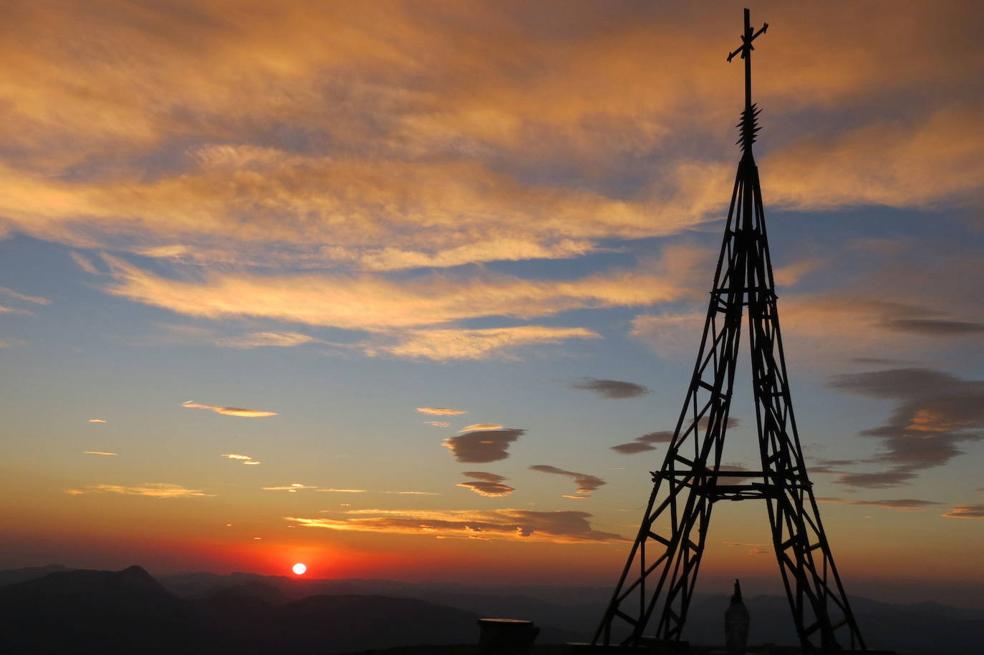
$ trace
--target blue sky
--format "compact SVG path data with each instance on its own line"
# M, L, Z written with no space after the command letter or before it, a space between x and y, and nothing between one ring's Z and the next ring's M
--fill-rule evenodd
M413 11L401 2L362 8L201 4L16 7L0 53L14 72L0 91L0 305L3 513L15 529L4 565L33 564L37 552L70 560L74 537L92 536L83 558L102 563L130 559L98 541L101 534L139 541L138 516L187 549L141 551L164 567L220 567L222 547L236 566L269 569L280 554L334 552L351 565L324 574L362 573L358 554L385 552L390 539L411 540L413 553L449 570L480 560L498 571L511 566L458 524L486 521L488 538L505 540L517 572L551 558L550 578L567 562L595 582L614 573L664 450L625 455L611 447L674 425L692 367L737 156L732 128L741 104L740 68L723 63L741 12L629 3L574 3L562 17L540 6L478 3ZM973 4L943 3L940 8L752 3L773 26L756 53L756 98L765 108L758 154L797 418L833 539L854 575L876 579L928 556L949 561L938 574L952 580L980 580L981 494L984 303L981 288L981 88L980 12ZM768 570L768 557L741 550L768 543L752 508L728 508L714 530L721 566ZM746 362L740 362L727 462L753 466L756 458ZM461 461L448 439L484 431L508 456L481 462ZM577 387L595 379L640 384L640 394L620 399ZM879 535L907 545L878 565ZM461 482L506 484L506 493L483 496ZM449 544L437 545L428 522L446 521ZM578 473L605 481L578 493ZM418 408L450 408L464 412L441 417ZM533 526L534 540L516 536L514 526Z

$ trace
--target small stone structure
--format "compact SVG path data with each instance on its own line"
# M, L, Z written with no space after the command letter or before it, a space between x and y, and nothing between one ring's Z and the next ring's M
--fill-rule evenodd
M478 621L480 631L479 648L482 655L525 655L530 653L539 630L532 621L527 620L503 618L483 618Z

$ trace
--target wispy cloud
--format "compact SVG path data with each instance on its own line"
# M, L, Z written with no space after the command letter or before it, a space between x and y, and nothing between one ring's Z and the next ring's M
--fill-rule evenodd
M35 314L31 311L27 310L8 306L0 304L0 315L6 314L19 315L27 315L29 316Z
M654 444L670 443L674 435L673 431L665 431L652 432L642 435L629 442L616 445L611 447L612 450L622 454L634 454L656 450ZM739 419L733 417L729 417L726 424L728 429L738 426L740 423ZM706 417L702 417L698 422L698 430L706 430L708 422ZM688 429L692 422L685 423L684 430Z
M267 491L280 492L295 493L299 491L319 489L318 487L299 483L291 483L291 484L275 486L269 486L261 487L262 490Z
M51 300L45 297L27 294L5 287L0 287L0 296L5 296L12 300L40 305L47 305L51 303Z
M104 419L100 418L90 418L87 422L91 424L105 424L108 422Z
M429 407L428 406L415 408L417 412L422 414L438 416L455 416L465 414L468 412L464 410L442 407Z
M745 549L748 555L764 555L772 553L772 549L762 544L748 543L729 541L725 541L724 544L731 547L735 547Z
M166 483L145 483L133 486L110 484L98 484L65 490L70 495L105 494L130 495L142 496L160 499L166 499L200 497L211 496L202 490L187 488L181 485Z
M113 457L118 456L118 453L114 452L106 451L92 451L86 450L88 451L83 451L83 454L88 455L94 456Z
M265 332L254 332L238 336L222 337L216 340L217 345L225 347L241 349L249 349L271 347L277 347L281 348L294 347L315 342L314 338L308 335L296 332L267 331Z
M220 455L224 458L239 462L245 465L258 465L262 463L247 455L235 453L228 453Z
M395 491L385 491L381 493L393 495L414 496L437 496L441 495L437 492L414 490L399 490Z
M604 480L596 476L567 470L550 465L541 465L530 466L530 469L539 472L570 477L573 479L576 485L576 495L582 497L588 497L601 486L605 484Z
M300 526L343 531L422 535L441 538L502 539L536 542L567 543L598 543L623 541L619 535L593 530L589 521L591 514L577 511L537 511L514 509L484 510L403 510L366 509L345 511L332 518L284 517L287 521Z
M434 427L441 428L445 428L450 427L450 423L447 421L438 421L425 421L425 423Z
M515 489L503 482L507 479L503 476L488 472L472 471L464 472L464 475L474 480L458 483L457 486L465 488L479 495L489 497L500 497L511 494Z
M483 430L468 432L446 439L443 443L444 447L448 448L458 462L467 463L486 463L504 459L509 456L508 447L526 432L522 429L511 428L499 430Z
M785 295L780 305L783 328L797 336L797 341L818 344L817 348L829 352L832 345L843 351L836 354L849 359L873 359L872 364L903 366L910 363L899 358L858 356L877 347L881 352L893 346L909 352L916 348L926 348L934 343L951 342L957 339L972 339L984 333L984 324L973 306L961 306L964 316L932 308L916 298L917 290L909 290L907 303L884 299L893 289L883 290L876 274L854 283L851 289ZM689 356L698 345L699 331L705 319L706 308L695 308L691 311L637 315L632 322L631 335L662 355ZM963 279L970 265L959 261L948 261L945 265L948 274L946 278ZM842 326L834 336L826 327L832 324ZM901 288L911 286L902 280L897 286ZM826 357L837 362L839 357Z
M387 337L364 343L362 350L369 355L387 354L398 357L436 361L455 360L479 360L497 356L506 356L514 358L517 349L533 345L555 344L572 339L597 339L602 336L595 331L580 327L552 327L536 325L513 326L515 327L474 329L448 328L402 332L393 337Z
M482 431L491 430L499 430L503 429L503 425L499 424L487 423L478 423L476 424L472 424L462 428L462 432Z
M984 519L984 504L972 504L970 505L959 505L952 508L948 511L942 514L943 517L953 519Z
M448 324L483 317L538 318L576 309L646 305L675 300L683 294L675 277L668 277L664 269L674 258L666 256L650 269L612 271L564 281L527 279L500 274L419 276L405 282L374 275L263 275L208 271L201 280L164 278L115 256L102 256L111 268L113 281L105 290L113 294L189 316L213 319L256 317L317 326L382 333L398 331L408 343L429 343L445 339L454 332L441 332ZM497 331L465 330L471 342L532 336L533 332L516 331L520 327L545 330L544 326L518 326ZM357 303L359 312L350 310ZM574 331L580 328L555 328Z
M673 431L657 431L642 435L629 442L616 445L611 447L611 449L622 454L633 454L656 450L653 444L662 443L668 443L673 440Z
M317 491L324 493L354 494L360 494L368 492L364 489L346 488L318 488Z
M259 418L276 416L277 412L262 410L245 408L218 406L190 401L186 401L181 405L186 408L208 410L221 415L248 418Z
M100 271L89 258L75 251L69 253L71 258L74 262L82 271L91 275L98 275L102 273Z
M898 499L867 499L847 498L825 497L817 497L817 501L822 503L877 507L896 510L911 511L917 511L940 505L940 502L921 499L904 498Z
M605 398L614 399L625 399L638 397L651 393L649 388L635 383L610 379L586 378L571 384L572 388L577 389L591 391Z

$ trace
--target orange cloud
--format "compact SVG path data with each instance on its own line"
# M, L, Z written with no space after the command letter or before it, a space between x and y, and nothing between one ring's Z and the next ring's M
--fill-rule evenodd
M479 423L466 426L460 431L465 432L488 430L500 430L504 427L500 424L484 423Z
M952 508L948 511L942 514L943 517L953 519L984 519L984 504L975 504L973 505L959 505Z
M233 461L237 461L245 465L259 465L262 463L259 461L254 459L250 456L241 454L233 453L221 454L222 457Z
M95 456L112 457L118 456L118 453L106 451L83 451L83 454Z
M317 489L317 487L300 483L292 483L287 485L271 486L261 487L262 490L269 491L295 493L299 491Z
M458 537L477 539L503 539L536 542L565 543L595 543L618 542L624 540L619 535L593 530L589 522L590 513L574 511L537 511L513 509L486 510L401 510L366 509L345 511L336 518L284 517L288 522L300 526L342 531L421 535L443 538Z
M267 276L211 272L201 282L165 278L138 268L116 257L103 256L112 269L115 282L107 288L110 293L186 315L205 318L258 317L321 326L361 330L380 330L432 326L481 317L502 316L526 318L548 316L571 310L598 307L638 306L678 300L684 292L678 281L680 273L670 269L680 261L676 253L689 251L677 248L651 271L618 271L567 281L537 281L502 275L488 275L466 279L433 275L402 283L375 276L303 275ZM429 332L422 332L419 339L427 339Z
M732 167L723 156L707 158L731 144L721 127L735 120L739 72L718 54L734 41L734 12L700 12L683 5L655 12L641 5L615 15L598 6L567 7L564 29L543 17L546 7L467 3L439 9L388 3L385 11L357 5L286 6L271 15L247 3L197 2L194 15L109 1L102 13L68 3L24 5L7 14L9 29L32 38L0 45L5 78L0 136L10 147L0 170L0 215L6 228L87 248L106 246L182 261L230 262L270 261L345 264L368 270L449 266L500 259L576 257L596 250L601 239L628 239L677 233L709 218L725 201ZM768 9L772 24L755 89L774 121L764 168L775 174L769 193L780 203L796 207L961 202L980 179L981 141L973 127L980 108L967 99L966 80L983 76L973 28L979 16L973 5L949 4L944 7L909 6L888 16L876 5L852 8L852 20L832 30L820 6L776 5ZM840 120L812 122L816 137L779 151L774 144L796 140L787 118L806 109ZM612 192L612 180L629 180L630 188ZM188 49L187 34L208 48ZM836 165L816 166L817 157L829 157ZM927 97L945 106L927 111Z
M488 472L476 471L463 472L465 476L472 478L472 480L459 483L456 486L467 489L479 495L489 497L500 497L511 494L515 489L505 483L506 478L500 475Z
M181 485L166 483L143 483L145 484L132 486L109 484L99 484L65 490L70 495L105 494L134 495L162 499L186 498L195 497L203 497L211 495L199 489L190 489Z
M602 337L595 331L577 327L553 327L528 325L504 328L416 330L401 334L395 343L388 345L365 345L365 352L371 356L384 353L399 357L440 361L453 359L470 360L486 359L495 355L511 355L515 349L530 345L553 344L572 339L597 339Z
M243 408L218 406L194 402L195 401L187 401L182 403L182 407L193 409L201 409L208 410L221 415L248 418L259 418L276 416L277 412L262 410Z
M466 410L454 409L455 408L432 407L417 407L416 411L422 414L440 416L453 416L467 414Z
M368 338L339 347L356 348L371 356L380 354L417 359L483 359L495 356L513 356L518 348L601 337L590 328L523 325L492 328L465 328L454 325L462 321L486 317L506 317L526 320L578 309L653 305L691 296L695 268L708 257L706 250L680 245L664 248L661 257L635 270L615 270L570 280L530 280L512 276L482 274L468 277L429 275L398 282L379 275L261 275L237 273L210 273L200 280L165 278L136 267L116 257L103 256L111 268L114 282L106 289L111 293L186 315L214 319L255 317L319 326L365 331ZM232 345L295 345L308 339L286 332L226 340Z

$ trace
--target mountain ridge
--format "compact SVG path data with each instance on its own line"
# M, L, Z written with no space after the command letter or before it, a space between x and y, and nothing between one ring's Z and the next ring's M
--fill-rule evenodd
M530 619L542 628L538 644L588 640L606 601L604 590L585 589L562 596L551 591L540 598L527 593L451 584L412 583L381 580L308 580L243 573L232 574L190 573L156 578L137 565L118 571L74 570L53 566L0 572L0 651L10 633L23 638L14 652L53 652L29 649L31 633L13 624L24 620L43 634L70 634L98 645L106 653L120 652L111 643L112 630L95 629L108 618L139 627L156 645L144 648L125 635L121 642L144 652L274 653L311 652L342 653L423 644L474 644L477 640L477 619L481 616L507 616ZM978 654L984 629L984 611L951 607L935 602L893 604L854 596L852 603L870 648L894 650L901 654ZM745 596L752 617L750 643L796 643L785 597L766 594ZM695 595L684 636L694 644L716 644L723 640L723 613L729 599L724 595ZM200 651L188 650L187 641L197 642ZM69 648L57 652L88 652Z

